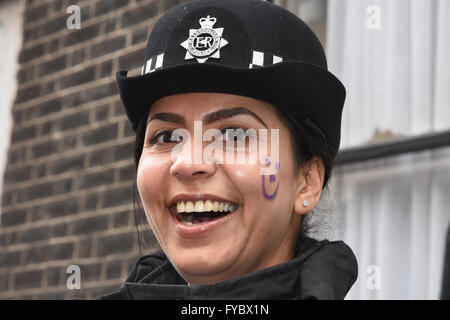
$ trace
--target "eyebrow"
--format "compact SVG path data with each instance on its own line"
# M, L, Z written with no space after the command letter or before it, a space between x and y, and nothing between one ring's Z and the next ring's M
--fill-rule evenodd
M146 126L148 126L151 121L155 120L159 120L167 122L172 122L180 124L184 124L184 118L176 114L170 113L158 113L156 114L150 118L149 118Z
M257 120L267 128L267 126L261 118L253 112L243 107L236 107L229 109L222 109L205 115L202 119L206 124L210 124L219 120L230 118L239 115L249 115L253 117ZM158 113L148 119L147 126L152 121L157 119L162 121L171 122L184 125L184 119L183 117L173 113Z

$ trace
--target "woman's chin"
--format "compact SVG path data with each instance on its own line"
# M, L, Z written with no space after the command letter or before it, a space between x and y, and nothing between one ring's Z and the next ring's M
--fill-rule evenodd
M176 252L170 255L170 259L173 265L183 278L197 278L200 282L202 278L207 279L212 279L216 277L221 278L224 273L231 268L236 258L231 251L217 248L214 250L202 248L191 248ZM220 281L212 281L214 282L221 282Z

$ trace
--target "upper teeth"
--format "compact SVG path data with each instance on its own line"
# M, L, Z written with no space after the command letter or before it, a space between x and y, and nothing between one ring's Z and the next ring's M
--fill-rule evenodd
M237 208L237 204L232 203L230 202L226 202L206 200L206 201L199 200L194 202L192 201L188 201L184 202L184 201L177 202L177 213L188 212L186 213L195 212L206 212L210 211L221 212L232 212Z

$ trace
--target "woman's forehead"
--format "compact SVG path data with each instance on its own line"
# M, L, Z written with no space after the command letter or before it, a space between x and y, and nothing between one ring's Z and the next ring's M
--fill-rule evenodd
M218 93L183 93L164 97L158 100L152 105L148 118L151 119L156 113L167 112L178 114L184 118L192 118L199 119L212 112L225 109L232 109L241 108L246 109L262 118L271 119L269 118L276 116L275 107L263 101L248 97L230 94Z

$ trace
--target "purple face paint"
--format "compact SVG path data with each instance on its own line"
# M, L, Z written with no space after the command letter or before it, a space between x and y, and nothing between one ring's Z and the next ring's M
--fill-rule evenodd
M278 180L277 184L275 191L271 194L269 194L266 192L266 188L265 181L266 180L264 175L261 175L262 179L262 188L263 194L265 198L271 200L275 198L277 194L279 185L279 181ZM270 175L269 179L270 183L274 183L275 181L276 180L275 175ZM279 170L280 164L278 163L276 163L275 168L276 172L277 171ZM270 161L267 157L265 162L266 164L267 165L265 166L270 165Z
M271 175L270 176L270 181L272 184L275 180L275 175L273 174ZM279 163L276 163L275 170L278 171L279 169ZM270 165L270 160L269 163Z

